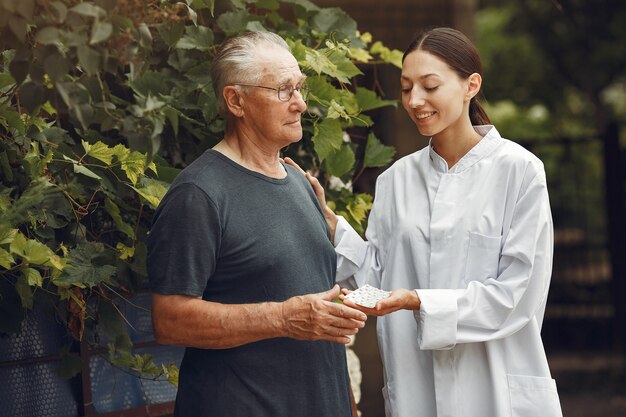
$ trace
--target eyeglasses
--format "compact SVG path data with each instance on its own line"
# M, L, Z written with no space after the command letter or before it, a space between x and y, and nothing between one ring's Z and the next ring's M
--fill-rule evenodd
M284 102L290 101L293 95L294 91L298 91L302 97L302 99L306 101L308 96L308 87L304 82L295 87L291 85L287 84L282 85L277 88L258 85L254 85L238 83L233 83L233 85L237 85L247 87L253 87L260 88L277 91L278 99Z

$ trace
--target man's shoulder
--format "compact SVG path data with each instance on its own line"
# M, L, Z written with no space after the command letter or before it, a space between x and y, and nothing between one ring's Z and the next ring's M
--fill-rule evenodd
M195 187L202 191L206 194L213 197L219 194L221 189L228 185L228 180L232 174L228 172L228 165L215 151L207 150L177 175L170 188L173 189L179 187Z

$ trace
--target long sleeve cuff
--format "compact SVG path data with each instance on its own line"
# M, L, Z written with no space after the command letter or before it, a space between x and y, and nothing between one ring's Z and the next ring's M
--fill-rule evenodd
M341 216L337 216L338 220L337 226L335 231L334 242L335 248L337 255L337 281L342 281L355 274L359 269L363 263L367 252L367 244L345 219Z
M421 302L419 310L414 312L417 323L418 337L419 346L423 350L444 350L453 348L456 344L457 340L457 319L458 315L457 300L463 293L463 290L429 289L418 289L416 291Z

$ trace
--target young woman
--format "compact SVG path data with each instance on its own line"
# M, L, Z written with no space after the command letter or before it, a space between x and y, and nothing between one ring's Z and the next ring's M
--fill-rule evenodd
M338 281L352 276L359 287L368 284L393 292L370 310L344 299L344 304L377 316L379 342L385 373L384 396L387 416L402 417L554 417L562 415L555 382L551 377L540 334L552 269L553 229L543 163L522 147L501 137L476 99L481 86L481 62L476 48L461 32L448 28L438 28L422 33L404 52L401 82L403 106L421 134L431 138L429 146L396 162L378 178L373 206L364 242L347 222L325 207L325 216L333 232L338 258ZM306 174L324 208L324 192L316 179Z

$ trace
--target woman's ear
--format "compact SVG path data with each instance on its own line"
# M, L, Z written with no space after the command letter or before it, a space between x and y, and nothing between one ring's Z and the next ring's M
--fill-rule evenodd
M473 73L468 77L467 82L466 101L469 101L479 93L482 83L482 79L481 75L477 73Z
M226 106L231 114L236 117L242 117L244 113L243 106L243 97L240 93L236 86L229 85L223 88L223 95L225 102Z

